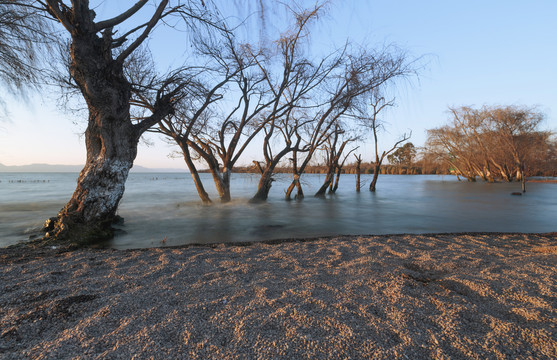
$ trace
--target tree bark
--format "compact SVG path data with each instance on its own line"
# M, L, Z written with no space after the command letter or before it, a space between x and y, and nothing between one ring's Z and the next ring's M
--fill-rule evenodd
M335 176L334 186L332 183L332 189L331 187L329 193L333 194L336 193L337 190L339 185L340 178L342 171L342 167L339 166L337 169L336 178Z
M211 167L210 170L214 180L216 188L220 198L220 201L224 203L231 201L230 184L230 170L224 167L222 174L217 166L217 168Z
M376 190L376 186L378 179L380 171L381 166L381 162L376 162L374 166L374 173L372 181L370 185L370 190L371 192L375 192Z
M78 179L76 188L70 200L58 214L53 230L48 232L45 237L56 236L59 240L68 239L78 243L89 243L97 240L109 238L113 235L111 225L114 220L119 203L124 193L125 183L136 155L137 139L127 136L128 132L122 129L105 131L94 126L89 126L86 132L87 154L87 162ZM109 154L102 152L110 148Z
M258 189L255 195L250 199L250 203L254 203L263 202L267 200L269 192L272 186L272 182L275 180L272 177L274 166L272 167L267 167L261 176L258 186Z
M360 192L361 184L361 164L362 160L361 155L357 157L356 158L356 191L359 192Z
M46 237L55 236L59 239L70 239L74 242L87 243L112 236L111 224L115 217L117 208L125 189L124 185L137 153L137 144L141 134L130 121L130 104L131 88L124 76L122 65L101 56L106 49L102 40L94 35L83 38L74 36L71 48L72 61L70 70L87 103L89 111L89 120L85 135L87 154L86 164L77 181L77 187L71 199L59 213L52 230L47 233Z
M286 192L285 199L287 200L291 200L292 193L294 189L295 187L296 189L296 195L294 195L294 199L296 200L300 200L304 198L304 194L302 186L300 180L300 175L296 174L293 180L289 186Z
M137 144L142 133L159 119L170 112L169 108L161 109L147 121L134 125L130 118L130 109L131 87L124 75L122 63L111 58L110 42L106 42L94 33L76 30L72 35L70 71L87 104L89 112L88 126L85 135L87 155L86 163L78 179L76 188L70 200L59 213L56 220L48 224L46 238L54 237L59 240L68 240L74 243L86 244L109 238L114 234L111 225L115 218L117 209L124 192L126 180L137 154Z
M324 197L328 187L330 187L331 184L333 180L334 174L335 173L328 172L326 176L325 180L323 184L320 188L315 194L314 196L317 197Z
M179 142L183 155L184 159L187 165L195 185L197 191L200 198L204 204L210 204L211 200L208 194L205 190L196 167L192 160L188 145L184 142L177 139L175 139L178 144Z

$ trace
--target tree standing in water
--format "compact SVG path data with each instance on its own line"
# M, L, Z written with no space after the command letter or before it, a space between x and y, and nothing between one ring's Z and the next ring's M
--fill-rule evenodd
M112 236L111 225L115 218L118 205L123 195L125 183L137 153L138 141L143 133L162 119L174 112L174 104L187 92L187 79L183 78L179 69L161 78L136 77L145 81L137 84L131 80L126 68L154 29L164 20L175 16L190 23L192 18L206 19L206 9L202 2L189 1L182 4L170 5L168 0L162 0L155 6L146 22L130 24L128 31L124 27L149 1L139 0L127 10L111 18L97 21L95 12L90 6L88 0L73 0L69 6L62 0L46 0L32 2L14 1L12 7L30 9L57 22L70 35L68 52L71 83L76 86L87 105L89 115L85 138L87 153L86 164L79 176L74 194L55 219L48 221L46 238L53 238L80 243L89 243ZM151 97L152 108L146 116L134 120L131 115L133 100L138 97Z
M371 192L375 192L378 179L381 169L382 164L386 156L387 156L401 146L401 144L408 140L411 136L411 132L408 134L403 134L401 138L389 149L379 154L378 145L378 132L382 124L378 118L378 115L387 107L394 105L394 99L387 102L378 90L372 92L370 104L370 113L368 117L363 117L364 125L370 127L373 133L375 161L374 164L374 175L369 188Z
M526 164L530 164L531 170L540 165L540 159L550 159L551 150L551 132L539 130L539 126L545 116L534 108L522 106L484 106L478 109L466 106L458 108L450 108L450 124L438 128L428 130L428 143L430 151L449 165L452 171L458 176L462 175L470 181L476 181L477 176L487 181L494 181L494 177L509 182L514 180L521 181L525 177Z
M361 168L362 158L361 154L358 154L357 157L354 153L354 155L356 159L356 191L359 192L360 192L361 186Z

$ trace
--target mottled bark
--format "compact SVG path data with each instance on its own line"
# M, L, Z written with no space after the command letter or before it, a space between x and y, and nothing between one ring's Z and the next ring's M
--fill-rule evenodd
M70 72L86 103L89 111L88 126L85 135L87 155L86 163L77 181L77 186L70 200L58 214L57 219L47 224L48 232L45 237L77 243L86 244L112 237L111 225L115 219L118 206L124 192L127 177L137 154L137 144L142 133L172 111L169 100L157 99L152 116L134 125L130 118L130 100L132 96L132 88L124 74L124 60L143 40L154 25L152 20L139 38L114 59L112 29L108 28L99 36L99 29L104 29L94 22L94 12L89 11L87 2L72 2L72 8L61 8L58 1L49 0L46 5L51 13L58 18L71 35L70 58ZM168 1L162 1L153 19L157 19Z
M91 242L98 238L110 237L112 233L110 226L116 214L116 210L124 192L124 185L137 153L137 145L140 134L129 119L131 88L124 76L122 65L102 56L107 51L103 40L94 35L74 36L71 52L72 61L70 70L86 101L89 109L89 122L85 135L87 154L86 164L77 181L77 187L71 199L59 213L53 231L47 232L47 237L54 235L59 238L70 238L75 242Z

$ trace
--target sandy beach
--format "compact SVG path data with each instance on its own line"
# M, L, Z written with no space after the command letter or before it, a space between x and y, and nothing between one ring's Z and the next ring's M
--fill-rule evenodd
M283 242L129 250L0 249L0 358L5 359L129 359L133 358L236 359L521 359L557 359L557 234L454 234L371 236L351 236Z

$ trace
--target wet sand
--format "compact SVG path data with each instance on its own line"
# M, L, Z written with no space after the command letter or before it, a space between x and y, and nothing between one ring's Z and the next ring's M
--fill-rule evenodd
M0 249L0 355L1 359L130 358L248 359L316 359L320 358L401 359L546 359L557 358L557 233L547 234L467 234L348 236L301 241L133 250Z

